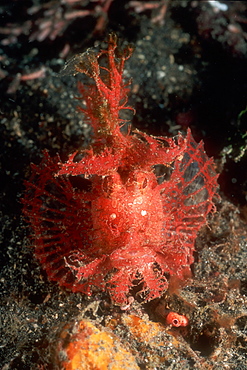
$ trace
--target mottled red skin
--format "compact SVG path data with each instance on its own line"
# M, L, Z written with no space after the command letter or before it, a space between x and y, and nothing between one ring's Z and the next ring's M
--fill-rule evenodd
M214 170L213 160L208 158L204 151L202 143L196 144L189 129L186 137L180 135L175 139L153 137L138 131L123 133L120 128L123 122L119 117L119 111L126 109L127 89L122 80L124 61L130 56L131 48L125 49L117 60L115 56L116 38L111 34L107 50L95 55L91 50L76 57L66 65L63 74L71 71L84 73L94 80L95 84L88 87L80 85L80 90L86 103L86 108L81 108L94 130L94 142L90 148L81 153L82 159L76 161L77 152L70 155L66 163L61 163L58 156L52 159L45 151L43 162L38 166L33 166L33 171L30 181L26 183L27 191L24 200L24 210L33 230L35 254L42 264L49 278L58 282L61 286L90 295L96 290L108 290L114 303L121 305L127 304L131 288L139 283L139 293L145 301L160 297L168 286L168 276L175 275L182 280L193 262L194 243L198 231L206 222L206 217L213 207L212 199L217 187L217 176ZM100 67L99 61L103 54L108 58L108 69ZM101 68L107 73L107 78L101 76Z

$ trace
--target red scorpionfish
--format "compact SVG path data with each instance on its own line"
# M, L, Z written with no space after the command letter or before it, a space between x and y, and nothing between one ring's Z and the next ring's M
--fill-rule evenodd
M213 158L209 159L204 150L203 143L196 144L189 129L185 138L180 133L176 138L154 137L137 130L124 129L124 120L120 118L122 109L131 109L127 104L128 84L123 82L124 63L130 57L132 50L131 46L118 51L116 35L110 34L108 42L108 48L97 53L90 49L72 58L65 66L62 74L85 73L94 83L88 86L80 84L79 89L85 103L85 108L79 108L84 114L93 128L94 134L93 144L87 149L70 155L66 163L61 163L59 156L52 159L46 151L40 166L33 165L31 179L26 184L27 191L23 201L25 214L33 230L34 252L50 279L75 292L80 292L90 295L96 291L108 290L114 304L124 305L128 303L128 297L136 290L144 302L161 296L168 287L168 280L171 275L183 280L193 262L194 243L199 230L206 222L206 216L214 207L212 200L217 188L217 176L214 169ZM106 60L103 67L101 59Z

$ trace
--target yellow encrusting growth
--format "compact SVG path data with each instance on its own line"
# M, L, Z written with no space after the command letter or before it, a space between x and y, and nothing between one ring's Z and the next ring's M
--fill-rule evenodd
M100 329L94 325L90 320L83 320L69 326L67 325L60 335L60 340L58 348L58 356L59 366L65 370L138 370L139 368L132 354L127 350L123 346L115 336L104 329Z
M137 316L132 314L133 315L123 315L122 320L125 325L127 325L130 331L134 338L135 338L141 342L149 342L151 341L164 330L164 328L160 323L156 323L148 320L145 320Z

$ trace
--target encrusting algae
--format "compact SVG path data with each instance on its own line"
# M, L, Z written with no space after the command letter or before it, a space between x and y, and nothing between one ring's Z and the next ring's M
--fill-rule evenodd
M106 329L96 327L95 324L88 320L83 320L72 323L66 325L60 334L59 341L56 351L56 361L60 367L58 369L69 370L138 370L140 369L135 360L134 356L123 346L115 335Z

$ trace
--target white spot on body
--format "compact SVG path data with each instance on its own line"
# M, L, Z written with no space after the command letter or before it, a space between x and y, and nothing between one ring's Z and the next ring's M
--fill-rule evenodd
M142 204L143 202L143 198L142 197L138 197L134 199L133 202L134 205L138 204Z

